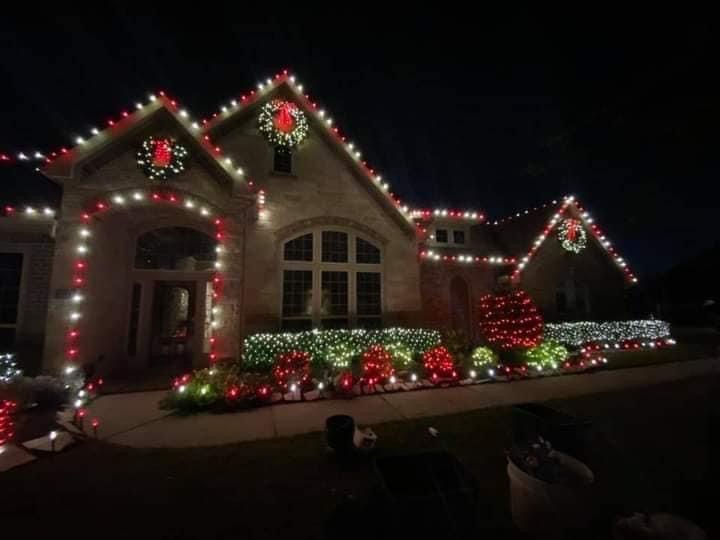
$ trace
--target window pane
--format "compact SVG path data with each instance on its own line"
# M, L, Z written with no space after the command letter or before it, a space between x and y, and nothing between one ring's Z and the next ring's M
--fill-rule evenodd
M199 231L184 227L163 227L143 233L137 240L135 254L135 269L153 269L191 271L201 271L213 269L217 258L216 241L209 236Z
M348 329L349 325L348 319L342 318L334 319L321 319L321 327L324 329Z
M322 284L321 311L321 315L346 315L348 312L348 276L347 272L331 272L323 271L321 276Z
M284 259L288 261L313 261L313 234L309 233L296 238L285 243L284 248Z
M437 229L435 233L435 238L437 242L442 243L447 243L448 239L448 237L447 230L443 229Z
M357 272L357 313L359 316L368 315L381 315L381 274L370 272Z
M129 356L133 356L136 354L137 342L137 338L139 327L140 306L141 296L141 283L134 283L132 290L131 303L130 320L128 338L127 351Z
M453 242L456 244L464 244L465 242L465 232L460 230L454 230L453 233Z
M382 319L379 317L367 317L363 318L357 318L357 327L365 329L377 329L382 328Z
M282 331L294 332L303 331L312 329L312 323L311 319L282 319Z
M380 264L380 250L372 244L360 238L356 238L356 259L357 263Z
M322 231L322 262L347 262L348 258L348 242L346 233L335 231Z
M312 271L298 270L284 270L283 275L283 316L297 316L310 315L312 306Z
M292 154L287 150L280 148L275 148L274 154L273 171L288 174L292 174Z
M2 253L0 256L0 323L5 324L14 324L17 320L20 284L22 268L23 255L19 253Z

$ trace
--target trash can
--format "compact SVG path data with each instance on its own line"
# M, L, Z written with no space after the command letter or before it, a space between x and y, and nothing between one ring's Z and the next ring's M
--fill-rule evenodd
M327 445L336 452L343 455L350 453L354 448L355 423L353 417L346 415L334 415L326 419L326 437Z
M591 518L593 509L591 488L594 481L594 474L585 464L561 452L556 452L557 460L572 473L577 480L574 485L556 484L550 483L530 475L515 464L512 460L508 459L507 471L510 483L510 499L513 522L522 532L533 533L567 530L585 525Z
M415 535L419 537L456 538L466 538L477 531L479 493L476 480L453 455L446 451L432 451L413 454L398 455L379 458L374 463L380 486L378 506L384 513L383 519L376 522L388 533L397 533L406 538Z
M554 448L573 456L582 459L586 458L585 445L586 433L591 426L591 422L556 410L545 405L534 403L527 403L513 406L512 411L512 430L513 444L521 444L536 440L539 436L550 442Z

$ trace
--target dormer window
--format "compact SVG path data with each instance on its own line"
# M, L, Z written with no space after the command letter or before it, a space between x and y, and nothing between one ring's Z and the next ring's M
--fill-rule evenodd
M277 147L274 150L273 171L277 173L288 174L292 174L292 153L288 149Z
M435 238L436 242L441 243L447 243L448 241L448 231L444 229L436 229L435 234Z

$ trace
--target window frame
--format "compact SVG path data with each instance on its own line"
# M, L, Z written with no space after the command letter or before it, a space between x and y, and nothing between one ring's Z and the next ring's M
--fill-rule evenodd
M279 328L283 329L285 321L310 321L311 328L323 328L323 321L347 319L349 328L358 327L358 319L368 319L373 317L366 316L358 317L357 310L357 272L374 272L380 274L380 301L381 313L376 318L383 324L386 310L385 301L385 253L384 246L378 241L351 228L339 226L321 226L299 231L279 243L278 253L279 263L278 290L280 291L277 310L279 317ZM284 270L312 270L312 303L310 316L283 316L283 300ZM340 315L322 315L322 272L347 272L348 291L347 296L348 314ZM322 261L322 231L341 232L347 234L348 253L347 262L334 262ZM311 261L301 261L285 260L284 256L286 243L309 233L313 234L313 256ZM380 253L380 263L357 263L357 238L359 238L377 248Z
M272 166L271 170L273 174L279 175L294 176L294 153L290 150L284 150L276 147L273 148L272 161ZM277 160L277 155L281 153L288 154L289 166L289 171L280 170L276 168Z
M20 274L20 281L18 287L18 298L16 308L16 318L14 323L1 323L0 328L14 331L14 342L17 343L18 335L23 326L25 313L24 312L28 284L30 276L29 274L31 266L30 264L31 250L23 247L8 245L3 245L0 253L17 255L21 255Z

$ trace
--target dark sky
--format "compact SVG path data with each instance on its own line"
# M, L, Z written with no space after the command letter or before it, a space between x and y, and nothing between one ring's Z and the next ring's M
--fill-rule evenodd
M665 18L588 11L553 13L524 11L515 5L511 13L458 13L454 19L438 13L391 16L361 4L342 4L333 20L310 7L298 14L270 4L258 15L241 4L232 8L210 3L204 16L200 5L189 11L179 3L135 10L111 1L105 11L89 16L59 15L27 16L5 13L0 24L0 153L53 149L66 144L156 90L165 89L201 118L285 67L295 72L313 97L329 111L343 131L356 142L370 164L387 177L401 198L415 206L477 208L497 217L571 193L577 194L640 274L662 270L717 241L719 110L716 85L717 49L710 17L698 13L686 21L676 12ZM0 166L0 203L57 201L58 189L38 175L17 167Z

